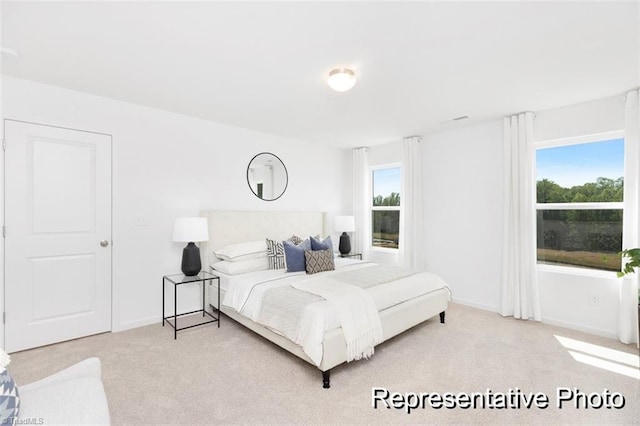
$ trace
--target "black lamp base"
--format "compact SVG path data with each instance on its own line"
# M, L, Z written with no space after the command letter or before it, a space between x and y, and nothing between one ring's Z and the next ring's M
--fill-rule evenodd
M201 266L200 251L198 247L193 242L189 242L183 250L182 262L181 269L185 276L194 276L198 274L201 270Z
M339 251L343 256L349 254L351 250L350 238L348 234L345 232L343 232L340 237L339 246Z

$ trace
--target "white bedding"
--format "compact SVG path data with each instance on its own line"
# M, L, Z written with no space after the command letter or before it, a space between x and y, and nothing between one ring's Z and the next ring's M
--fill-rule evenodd
M274 270L260 271L234 276L221 274L220 285L225 294L221 304L230 308L256 322L264 293L269 288L303 282L343 271L371 266L371 263L344 258L335 258L336 271L329 271L318 274L308 275L303 272L295 273L288 273L283 270ZM318 301L308 305L302 314L300 330L298 335L294 342L303 347L304 351L315 364L319 365L322 360L323 352L322 342L325 332L340 327L337 309L328 301ZM426 272L408 276L395 281L379 285L366 289L372 296L376 306L379 311L420 296L446 287L444 281L436 275Z
M293 284L294 288L320 297L331 304L335 309L341 325L346 345L346 362L371 357L374 353L374 347L383 341L383 327L373 297L363 288L331 278L337 276L325 275L309 280ZM285 318L281 323L287 324L286 318L292 316L289 309L287 315L277 314L278 318ZM359 271L366 271L373 268L360 268ZM304 304L293 304L293 306L304 306ZM280 303L290 301L281 299ZM271 305L281 306L282 305L273 303ZM375 281L367 281L366 285ZM290 319L289 323L296 323Z

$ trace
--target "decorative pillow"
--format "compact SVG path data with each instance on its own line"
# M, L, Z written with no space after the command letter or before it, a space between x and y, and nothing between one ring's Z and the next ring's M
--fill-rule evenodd
M238 256L231 258L228 257L223 255L222 257L216 255L217 258L221 260L233 262L242 262L242 261L258 259L263 258L263 259L267 257L266 246L265 244L265 250L258 253L254 253L243 255Z
M265 257L267 248L264 240L257 240L230 245L215 251L214 254L219 258L223 260L237 260L239 261L254 258Z
M211 265L214 270L230 275L234 275L251 272L270 269L267 257L262 257L262 258L239 261L223 261L215 263Z
M324 240L320 241L320 239L315 237L310 237L311 244L311 248L313 251L324 250L330 249L333 254L333 248L332 241L330 236L327 236Z
M20 403L20 398L18 388L8 371L5 369L0 375L0 419L2 420L2 424L13 425L18 415Z
M268 269L272 270L277 269L284 269L286 265L285 264L284 246L282 242L274 241L276 240L266 239L268 265Z
M301 238L295 235L293 235L286 241L288 241L296 245L300 245L303 241Z
M324 250L315 250L317 251L309 250L305 250L306 272L309 274L313 274L324 271L329 271L335 269L334 260L334 255L332 249L328 249Z
M294 272L305 271L305 250L311 250L311 244L308 238L297 245L289 241L284 241L283 244L285 253L286 263L287 272Z

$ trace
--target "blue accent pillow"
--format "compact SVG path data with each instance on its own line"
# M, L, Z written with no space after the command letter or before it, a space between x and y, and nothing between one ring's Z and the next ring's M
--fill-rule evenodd
M288 241L283 241L286 263L287 272L298 272L306 270L305 257L304 250L311 250L311 243L308 238L298 245Z
M327 236L324 240L320 241L319 239L314 237L310 237L311 245L311 250L315 251L324 250L331 250L331 253L334 253L331 237Z

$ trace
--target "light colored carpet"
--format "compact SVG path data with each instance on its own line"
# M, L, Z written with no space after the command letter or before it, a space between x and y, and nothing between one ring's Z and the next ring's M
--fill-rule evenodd
M174 342L172 329L159 324L117 333L103 334L13 354L10 368L18 384L31 382L91 356L102 359L104 381L113 424L258 424L417 423L444 424L638 424L640 420L640 380L575 361L567 349L553 336L562 336L632 355L638 371L636 347L603 338L551 326L501 317L497 314L453 304L447 314L447 324L441 325L436 317L379 346L371 359L339 366L332 371L331 390L322 389L320 371L223 316L220 330L214 324L181 332ZM383 387L396 392L484 392L488 388L497 393L518 387L525 392L543 392L549 396L552 405L547 409L423 409L407 414L400 410L371 407L371 387ZM555 409L556 387L578 388L585 393L609 391L623 394L627 403L623 409Z

